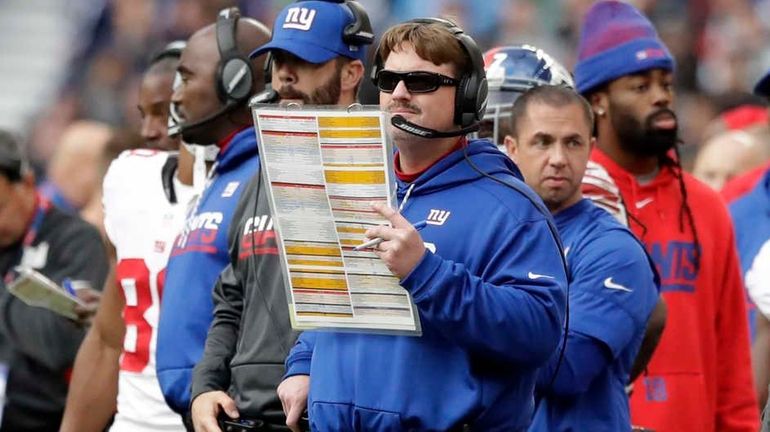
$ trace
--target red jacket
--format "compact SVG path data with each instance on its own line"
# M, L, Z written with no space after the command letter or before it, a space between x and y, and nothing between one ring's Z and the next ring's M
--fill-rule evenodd
M755 432L759 426L758 407L753 385L744 291L729 213L719 195L685 172L684 179L689 204L694 218L701 249L700 268L696 271L696 248L693 233L686 214L680 227L680 208L683 200L674 168L661 166L661 171L649 184L640 185L632 174L625 171L600 150L595 149L591 158L607 170L619 188L628 211L631 229L644 243L656 264L661 277L661 291L668 307L668 319L662 339L648 367L648 373L636 381L630 403L633 424L651 428L659 432L697 431L702 432L748 431Z

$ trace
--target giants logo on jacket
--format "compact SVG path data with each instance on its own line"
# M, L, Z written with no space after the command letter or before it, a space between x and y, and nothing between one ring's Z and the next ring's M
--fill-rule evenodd
M247 219L244 225L240 246L239 259L242 260L255 255L277 255L278 251L272 219L270 215L260 215Z
M695 282L697 277L696 258L696 244L682 241L669 241L671 242L661 243L656 242L649 245L649 251L652 258L655 263L661 278L661 292L674 291L693 293L695 289Z
M216 239L219 232L219 227L224 218L222 212L203 212L188 219L183 230L177 238L172 256L180 255L189 252L200 252L213 254L217 252Z

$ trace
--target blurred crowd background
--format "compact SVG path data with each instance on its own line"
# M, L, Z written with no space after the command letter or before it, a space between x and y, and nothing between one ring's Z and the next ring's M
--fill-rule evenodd
M152 52L171 40L186 38L197 29L215 20L218 9L237 4L244 14L270 24L287 0L2 0L0 6L0 127L15 131L25 139L29 156L41 174L69 127L77 120L96 120L119 130L138 130L137 90L140 74ZM640 0L631 2L651 17L677 61L677 112L680 122L685 167L691 168L698 146L725 129L749 129L768 148L766 101L750 95L754 84L770 66L770 0ZM377 35L394 23L421 16L449 16L459 22L485 50L498 45L529 43L544 49L570 68L574 66L581 19L593 0L359 0L368 11ZM375 102L371 94L365 93L366 102Z

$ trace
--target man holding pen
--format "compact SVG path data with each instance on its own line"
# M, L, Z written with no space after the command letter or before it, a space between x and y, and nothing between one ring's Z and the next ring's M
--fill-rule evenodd
M354 250L358 251L370 248L377 249L378 245L385 241L383 240L385 239L378 237L374 238L361 244L355 247L354 246ZM416 231L420 231L427 226L427 220L423 220L418 222L413 225Z
M452 22L427 18L398 25L384 33L372 77L380 90L380 106L392 115L391 134L398 150L395 161L400 212L379 203L373 207L392 224L367 230L366 237L384 239L372 250L400 280L401 286L409 292L419 312L422 328L421 337L329 332L303 332L287 360L287 377L277 391L290 419L307 406L312 431L359 430L450 430L525 431L533 411L533 391L537 371L559 347L565 307L566 271L550 217L535 194L523 184L517 169L490 141L465 139L483 114L487 94L481 53L474 41ZM413 222L426 219L426 227L419 233Z

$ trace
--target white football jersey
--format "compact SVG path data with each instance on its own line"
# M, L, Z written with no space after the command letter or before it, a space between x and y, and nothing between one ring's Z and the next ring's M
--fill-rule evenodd
M116 278L125 299L123 314L126 325L124 351L121 356L117 405L118 410L111 431L184 431L180 416L169 409L162 395L155 370L155 350L160 303L168 258L175 238L184 223L188 203L192 197L192 187L183 185L173 176L173 185L177 200L176 204L170 203L164 191L163 169L169 158L169 153L143 149L125 151L113 161L104 179L103 189L104 223L107 234L116 249L117 257Z

